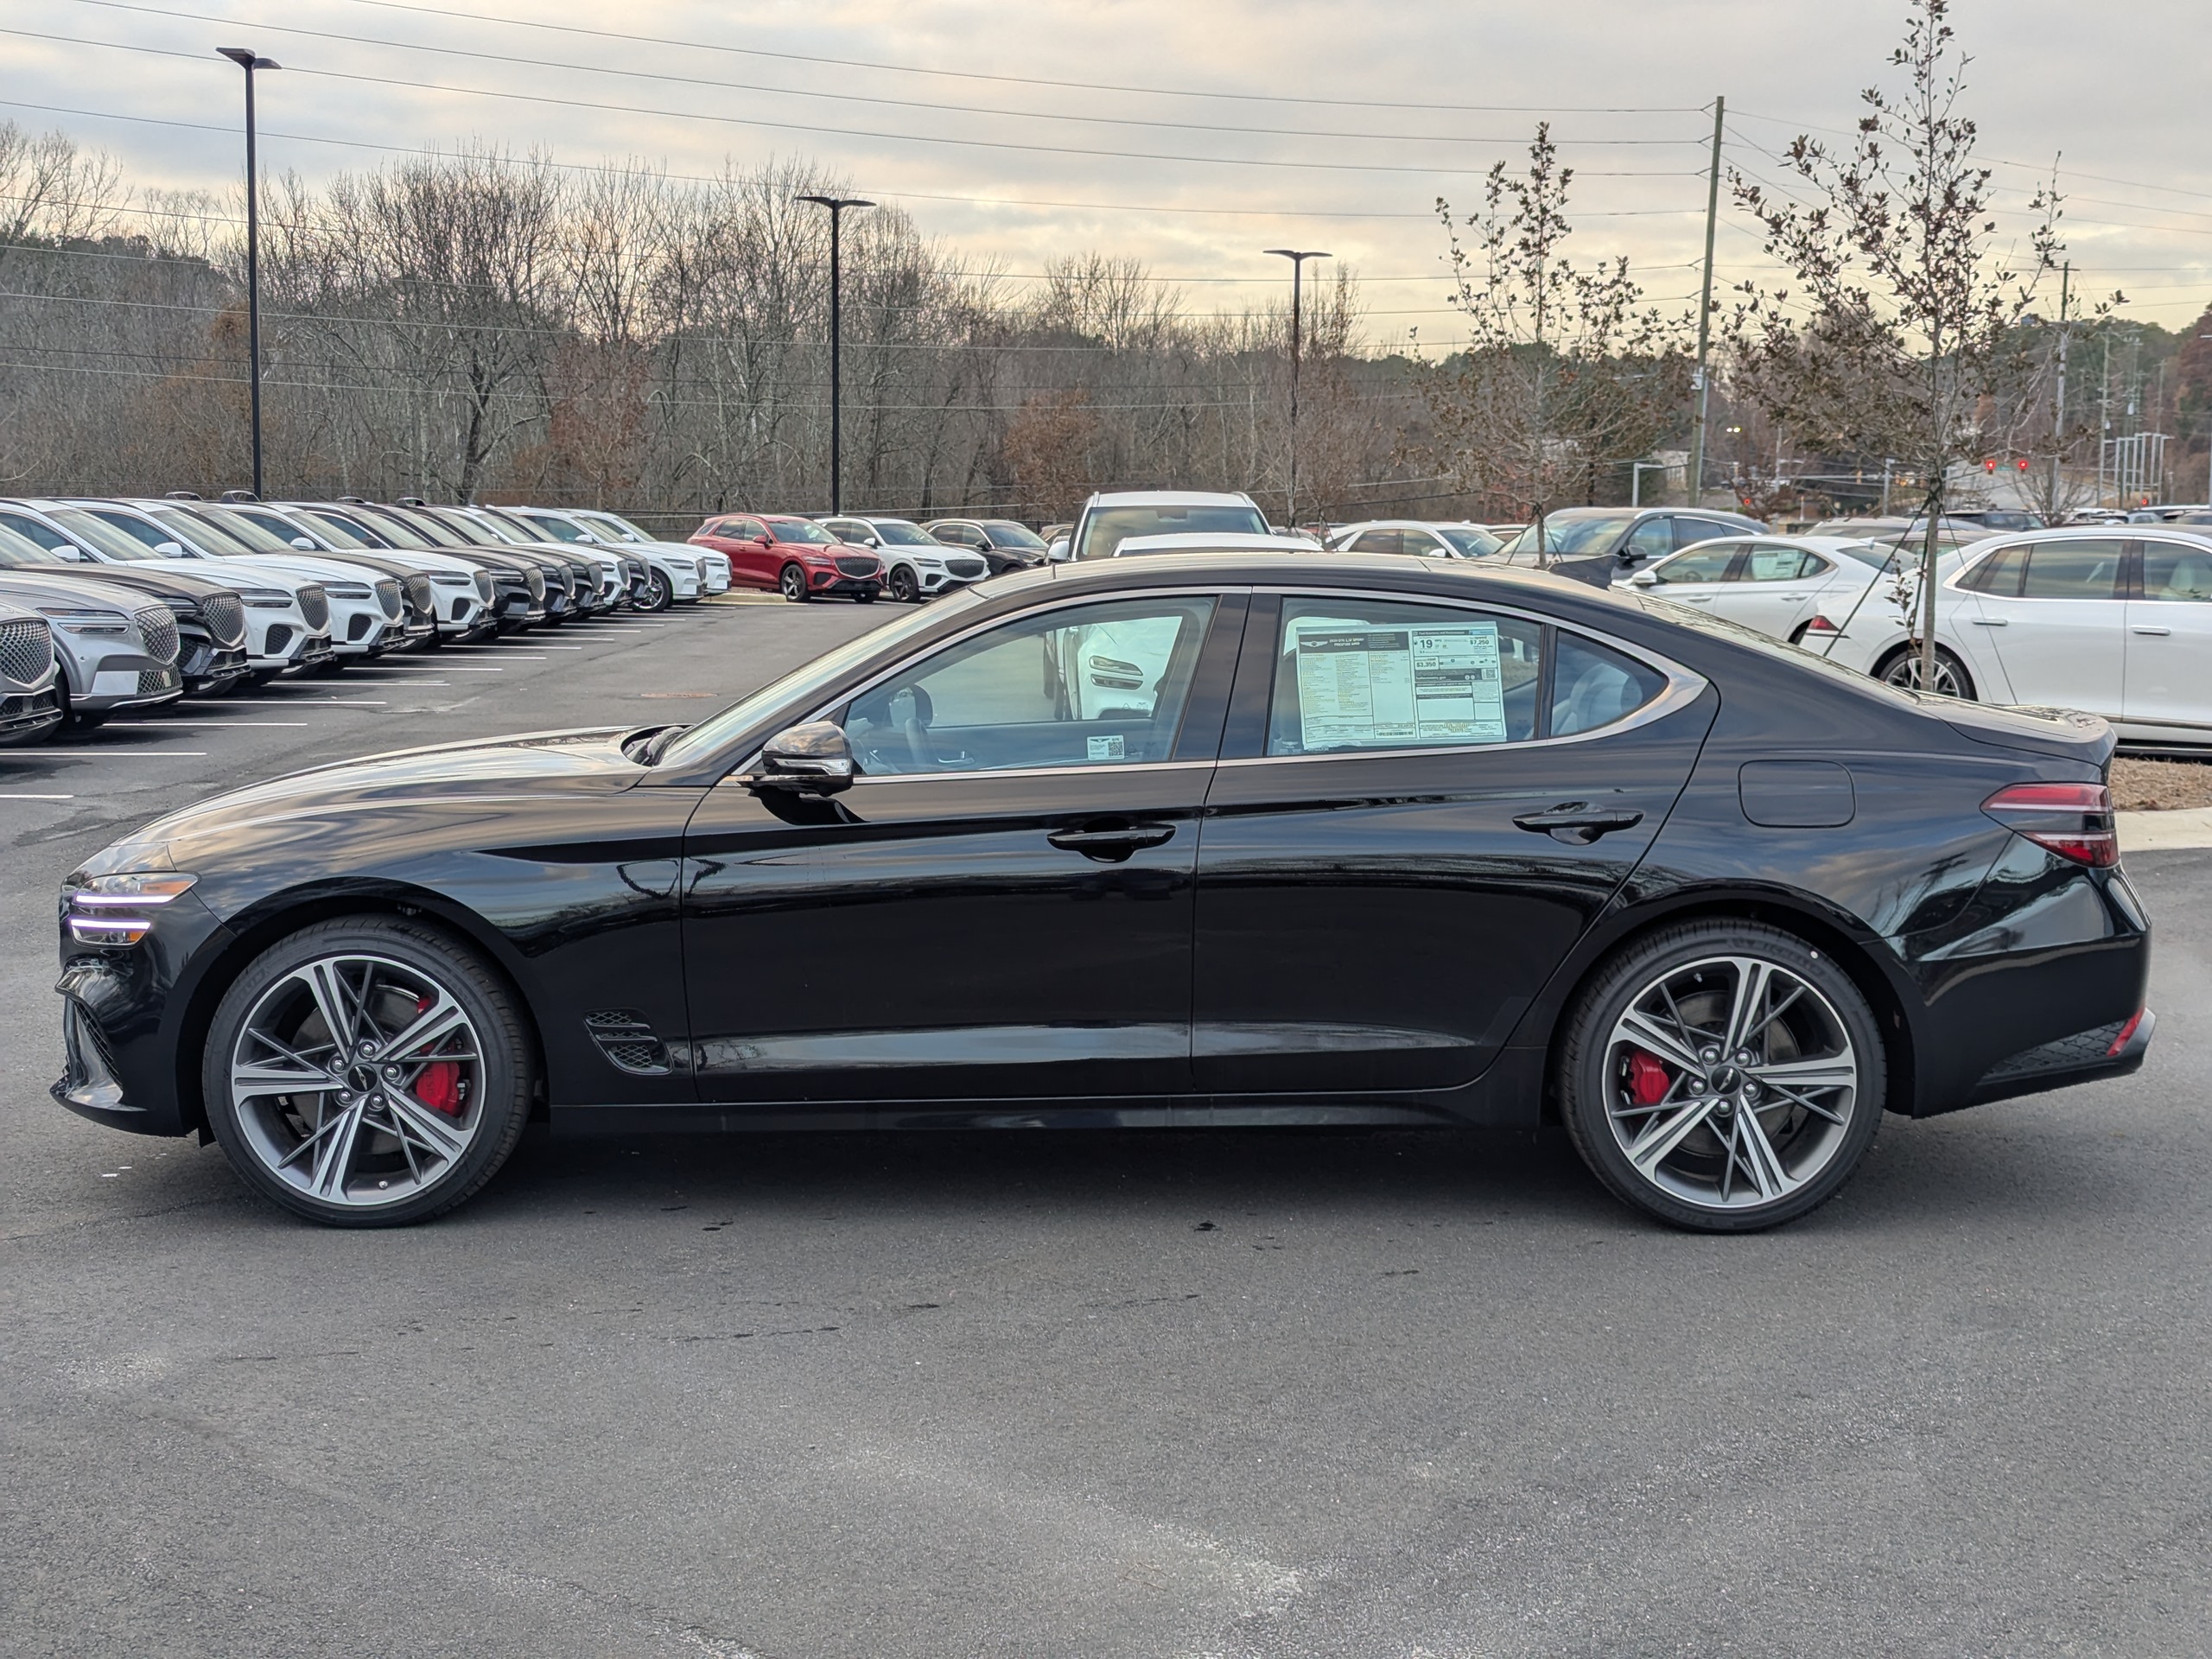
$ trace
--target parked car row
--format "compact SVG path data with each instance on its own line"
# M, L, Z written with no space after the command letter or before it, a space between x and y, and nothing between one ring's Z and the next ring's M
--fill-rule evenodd
M692 535L691 543L728 560L734 587L780 593L793 603L834 597L869 603L883 594L902 602L919 602L993 575L1044 564L1048 557L1047 543L1018 522L996 519L939 519L922 524L900 517L864 513L812 515L740 512L712 516Z
M94 727L120 711L269 682L280 675L327 672L391 652L494 636L627 607L652 611L728 589L728 563L710 550L657 542L613 514L552 509L432 506L422 501L262 502L238 493L213 503L181 492L161 499L0 499L0 743L35 742L62 726Z

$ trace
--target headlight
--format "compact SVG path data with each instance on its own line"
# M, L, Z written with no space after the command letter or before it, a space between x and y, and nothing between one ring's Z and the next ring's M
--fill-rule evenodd
M281 590L248 588L242 588L238 590L242 599L247 605L264 608L288 608L293 604L293 596Z
M128 872L92 877L82 885L64 889L70 935L78 942L89 944L135 944L151 929L154 913L195 885L197 875L168 872Z
M85 611L55 607L39 607L39 612L55 626L73 632L93 633L122 633L128 631L128 619L120 613L95 610Z

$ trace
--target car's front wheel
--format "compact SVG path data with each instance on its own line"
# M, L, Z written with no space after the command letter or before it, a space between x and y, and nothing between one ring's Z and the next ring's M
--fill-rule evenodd
M909 603L918 601L922 596L915 574L910 568L901 565L893 568L889 575L888 586L890 595L896 602Z
M1885 1057L1880 1031L1863 994L1828 956L1793 935L1758 923L1726 921L1686 924L1638 940L1607 966L1579 998L1569 1018L1557 1077L1565 1123L1582 1158L1609 1189L1634 1206L1678 1226L1717 1232L1752 1231L1799 1217L1839 1192L1872 1144L1885 1103Z
M486 1182L512 1151L527 1117L533 1082L531 1045L512 993L472 954L442 933L397 918L353 917L312 925L269 947L233 983L217 1008L204 1050L202 1088L209 1123L230 1161L250 1185L286 1208L327 1225L380 1227L423 1220L457 1205Z
M1973 680L1962 660L1950 650L1939 645L1936 651L1933 678L1923 686L1923 665L1918 645L1901 645L1888 654L1876 670L1876 677L1893 686L1915 690L1925 689L1940 695L1973 701L1976 696Z
M806 575L803 568L795 563L784 566L779 577L779 588L785 600L793 602L804 602L810 599L810 592Z
M636 605L637 609L648 613L658 613L667 610L673 602L673 590L671 580L664 571L654 568L648 570L645 595Z

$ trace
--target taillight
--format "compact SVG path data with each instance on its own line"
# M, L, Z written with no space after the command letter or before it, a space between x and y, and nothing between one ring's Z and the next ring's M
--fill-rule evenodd
M1802 632L1806 635L1834 635L1841 632L1838 626L1824 615L1817 614L1806 626Z
M2025 838L2063 858L2094 868L2116 866L2120 857L2109 789L2102 784L2033 783L2008 786L1983 803L1985 812Z

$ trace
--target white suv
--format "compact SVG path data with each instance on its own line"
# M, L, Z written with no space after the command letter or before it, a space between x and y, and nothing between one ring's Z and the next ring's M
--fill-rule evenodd
M885 569L887 590L893 600L912 602L983 580L990 569L982 554L942 541L910 520L889 516L824 517L817 522L842 542L874 550Z
M1065 543L1053 544L1053 558L1078 560L1112 556L1122 540L1133 536L1232 532L1268 537L1271 527L1250 497L1241 493L1154 491L1096 493L1085 502Z

